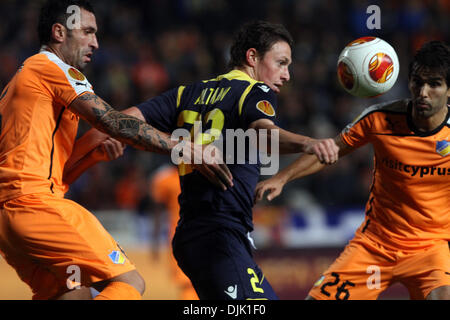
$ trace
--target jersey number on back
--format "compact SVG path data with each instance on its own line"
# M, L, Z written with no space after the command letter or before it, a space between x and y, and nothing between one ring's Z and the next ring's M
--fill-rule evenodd
M216 108L205 114L202 120L199 112L191 110L184 110L180 113L178 118L177 125L180 128L185 126L185 124L188 124L188 129L190 129L191 139L193 139L196 144L203 145L211 143L216 139L220 137L225 121L225 117L223 113L220 109ZM188 164L181 163L179 166L179 172L180 176L182 176L192 172L192 166ZM211 125L207 132L201 132L203 122L206 124L211 123ZM199 124L199 128L196 127L196 122Z
M201 145L208 144L212 142L216 139L220 137L224 125L225 119L223 112L220 109L216 108L207 113L202 120L199 112L191 110L185 110L181 112L178 118L177 126L182 127L186 124L190 125L191 138L195 138L195 143ZM195 126L195 122L199 122L200 125L205 124L211 123L211 128L206 130L209 132L204 133L202 132L195 137L194 136L197 132L194 131Z

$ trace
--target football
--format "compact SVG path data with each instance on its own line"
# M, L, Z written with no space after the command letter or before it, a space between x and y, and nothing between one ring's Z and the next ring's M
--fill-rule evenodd
M385 41L376 37L363 37L350 42L341 52L338 59L337 73L339 82L344 89L349 93L358 97L374 97L382 95L392 88L396 81L399 73L399 63L397 55L395 51L391 45Z

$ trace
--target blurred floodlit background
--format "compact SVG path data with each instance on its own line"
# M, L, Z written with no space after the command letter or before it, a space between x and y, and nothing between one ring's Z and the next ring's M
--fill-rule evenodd
M278 124L285 129L315 137L333 137L363 109L372 104L408 96L407 83L407 67L412 54L423 42L433 39L449 40L450 0L345 1L311 0L232 1L228 0L154 0L145 1L91 0L96 10L100 48L85 71L97 94L117 109L128 108L175 86L225 73L232 34L244 21L262 19L284 24L295 38L291 79L279 95ZM288 184L282 195L271 203L259 203L254 210L255 230L253 234L258 248L256 256L267 277L283 299L303 299L311 286L343 248L363 219L364 208L371 182L372 149L364 148L316 175ZM154 171L171 160L167 157L127 148L125 155L114 162L98 164L73 184L67 196L92 211L128 253L149 283L145 299L177 299L177 290L171 283L166 256L170 254L170 244L167 238L167 220L163 215L162 226L156 241L153 235L156 217L151 202L145 201L149 193L148 182ZM378 36L389 42L397 52L401 66L398 81L390 92L375 99L356 99L339 88L336 76L337 57L346 44L358 37L367 35ZM5 86L24 60L38 51L37 20L41 1L0 0L0 91ZM0 258L0 299L30 299L30 291ZM367 6L377 4L381 11L381 29L367 30ZM385 298L407 298L400 287ZM291 162L296 156L281 157L281 168ZM89 127L84 124L80 124L80 134Z

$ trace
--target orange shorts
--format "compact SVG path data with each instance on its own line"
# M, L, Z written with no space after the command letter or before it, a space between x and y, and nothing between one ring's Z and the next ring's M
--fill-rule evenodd
M91 213L73 201L48 194L33 194L23 196L3 203L0 208L0 252L5 259L16 271L21 279L31 287L33 294L33 299L49 299L57 297L80 284L88 287L95 282L112 278L129 271L134 270L135 266L131 263L122 250L111 236Z
M429 248L415 252L394 251L388 249L361 233L357 232L356 236L351 240L339 257L335 261L316 282L308 295L318 300L374 300L393 283L400 282L406 286L410 294L410 299L425 299L432 290L442 286L450 286L450 258L449 245L447 241L437 241L435 245Z

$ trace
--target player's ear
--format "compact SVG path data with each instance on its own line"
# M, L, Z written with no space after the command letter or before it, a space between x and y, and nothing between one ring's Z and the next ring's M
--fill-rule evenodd
M66 37L66 33L67 31L65 27L62 24L58 23L54 23L52 27L52 39L57 42L60 43L64 41Z
M257 51L255 48L251 48L247 50L246 55L246 59L249 66L253 67L255 66L258 59L258 56Z

